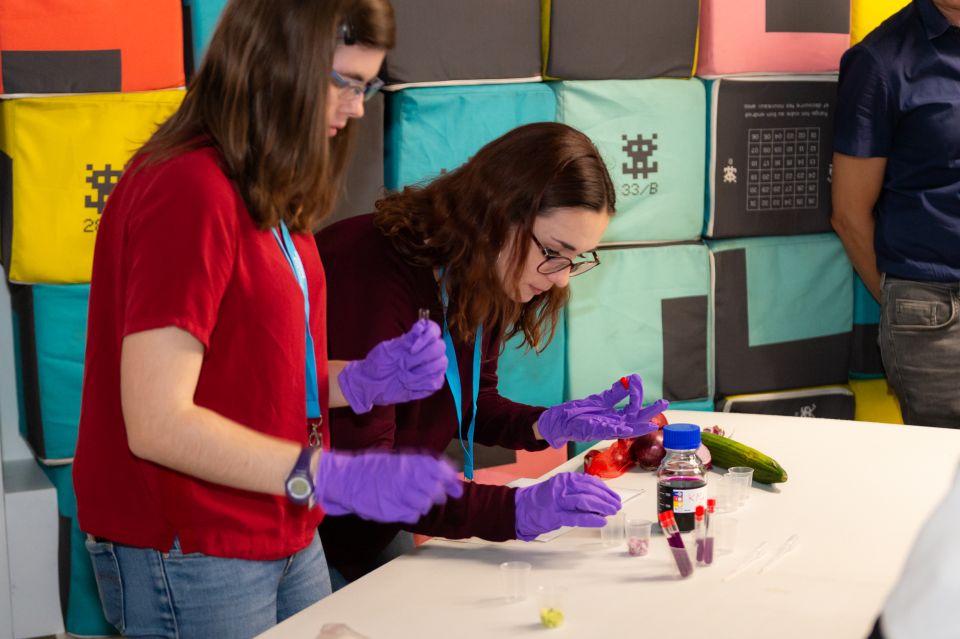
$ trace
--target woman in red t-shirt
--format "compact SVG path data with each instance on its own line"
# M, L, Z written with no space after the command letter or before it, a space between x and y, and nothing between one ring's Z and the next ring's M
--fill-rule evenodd
M234 0L229 3L180 108L137 153L109 199L98 231L92 276L83 396L74 474L80 527L86 532L106 618L127 636L244 638L256 635L328 594L330 585L316 527L323 514L354 513L378 521L411 521L462 490L450 464L432 455L346 454L320 451L329 441L326 413L330 406L349 406L357 411L422 397L439 389L446 364L439 326L423 320L352 362L327 362L325 273L309 230L329 211L343 175L353 120L363 115L363 100L380 88L376 75L394 39L393 12L387 0Z
M600 264L595 249L614 212L615 192L602 157L587 136L564 124L538 123L516 128L479 150L467 163L424 186L409 187L378 202L376 214L345 220L322 231L316 239L328 271L330 351L332 357L351 358L412 322L423 307L449 330L447 385L440 393L360 415L339 409L331 414L332 445L337 449L398 448L417 446L438 452L460 439L468 467L472 449L471 437L484 445L530 450L564 446L567 442L638 436L656 428L648 422L666 407L664 401L642 410L642 383L632 375L627 388L618 381L605 393L548 408L519 404L502 397L497 390L497 362L504 340L519 334L530 347L543 348L549 341L568 296L568 279ZM620 507L620 498L592 476L564 472L543 483L520 489L466 482L463 497L443 503L406 530L452 538L476 536L491 540L530 539L564 525L599 526ZM349 516L325 518L320 532L336 584L356 578L393 556L404 540L396 525L382 525ZM614 407L629 395L630 404L622 410ZM362 299L352 299L357 289L366 292Z

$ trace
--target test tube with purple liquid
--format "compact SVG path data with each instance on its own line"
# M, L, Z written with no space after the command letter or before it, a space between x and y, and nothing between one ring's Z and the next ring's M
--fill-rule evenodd
M668 511L660 512L659 517L660 523L675 561L680 574L681 578L685 578L689 576L693 573L693 566L684 544L678 528L672 511Z

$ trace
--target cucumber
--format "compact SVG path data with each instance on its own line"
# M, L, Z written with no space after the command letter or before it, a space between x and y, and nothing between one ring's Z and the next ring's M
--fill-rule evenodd
M728 468L739 466L746 466L754 469L753 479L760 482L769 484L786 482L788 477L787 472L773 459L757 450L729 438L720 436L707 432L701 432L702 443L710 452L713 464L721 467Z

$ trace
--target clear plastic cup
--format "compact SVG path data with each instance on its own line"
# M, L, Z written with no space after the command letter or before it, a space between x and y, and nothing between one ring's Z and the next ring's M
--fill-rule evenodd
M714 552L718 555L723 555L733 553L736 547L738 526L738 520L725 513L724 515L715 515L711 520L711 534L714 539Z
M641 518L626 518L625 531L627 549L630 556L638 557L647 555L649 550L652 522L649 520Z
M538 604L540 620L541 624L547 628L556 628L564 623L566 611L565 605L566 601L566 587L558 585L541 585L538 589Z
M738 506L743 506L748 498L754 472L753 468L743 466L729 468L724 478L725 482L730 481L734 487L734 491Z
M601 541L604 546L612 547L622 544L624 539L624 523L625 519L622 511L614 515L607 517L606 524L601 530Z
M527 590L529 578L532 567L530 563L522 561L508 561L500 564L500 570L502 578L505 599L509 602L514 602L524 600L527 595Z
M733 481L727 481L727 475L721 475L714 478L708 483L709 496L716 499L716 513L727 513L735 511L739 506L739 502L738 485Z

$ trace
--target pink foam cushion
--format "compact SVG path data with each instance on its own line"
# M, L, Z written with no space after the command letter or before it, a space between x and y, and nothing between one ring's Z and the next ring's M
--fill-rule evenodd
M832 72L838 69L840 57L849 45L849 33L766 32L766 8L768 0L702 0L697 76L709 76L740 73L805 73Z

